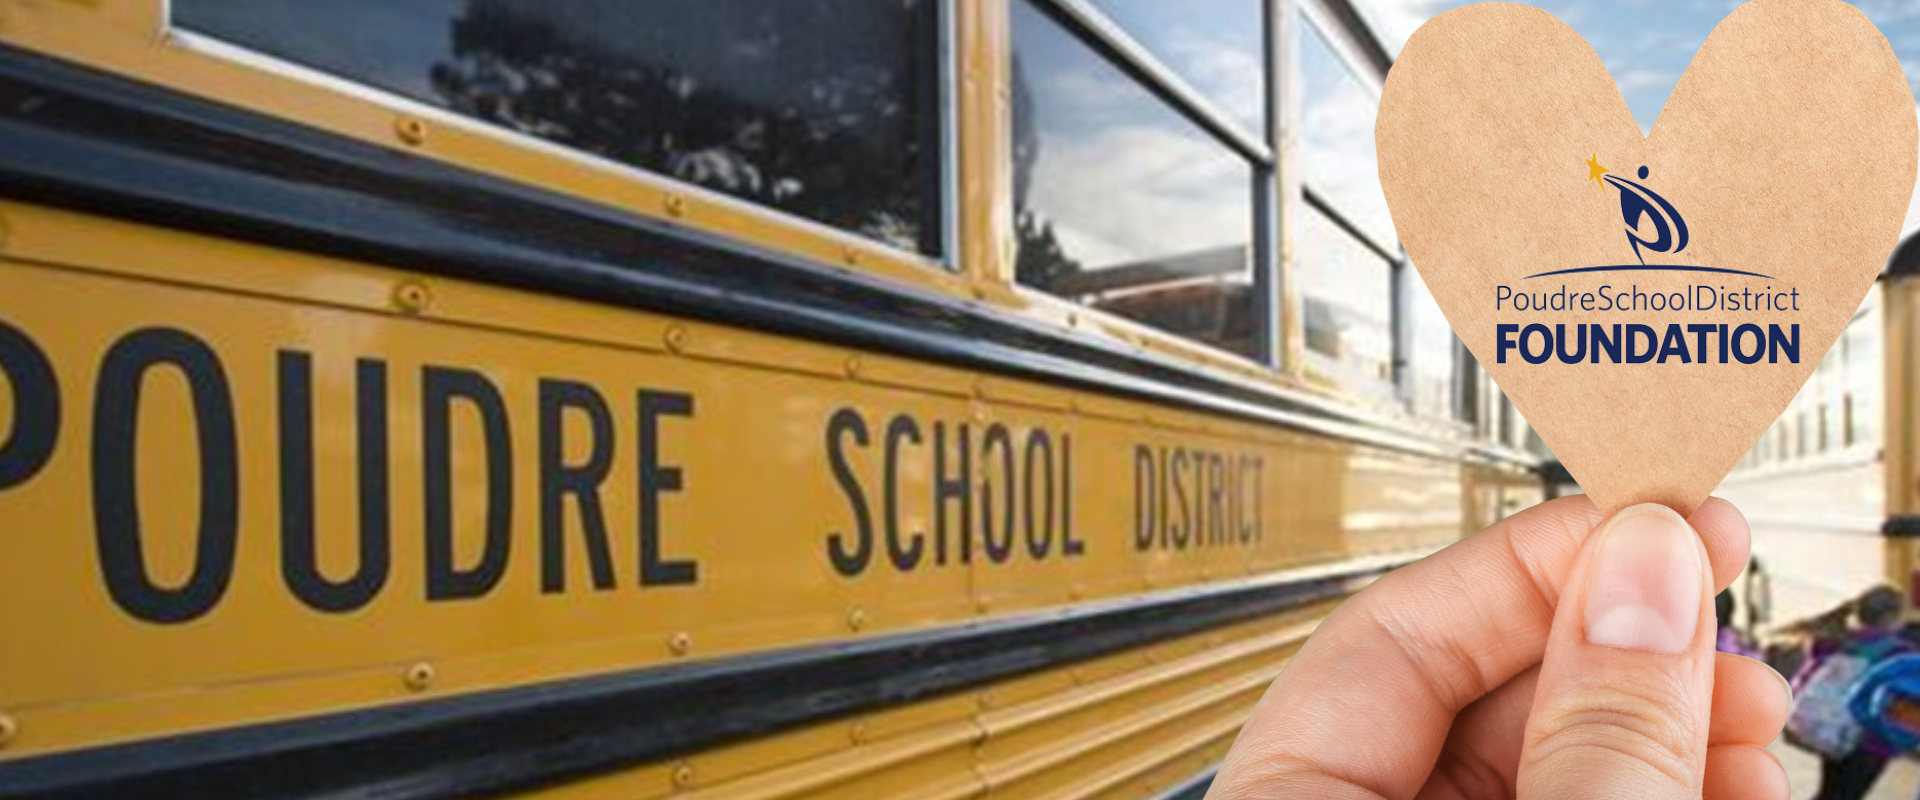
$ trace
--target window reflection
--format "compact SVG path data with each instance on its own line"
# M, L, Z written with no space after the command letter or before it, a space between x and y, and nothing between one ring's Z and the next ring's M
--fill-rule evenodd
M1264 139L1267 90L1265 60L1265 0L1092 0L1092 4L1177 74L1246 128L1246 133Z
M1455 387L1461 369L1456 360L1455 335L1423 280L1414 270L1405 270L1402 278L1407 282L1406 309L1410 331L1407 373L1409 398L1414 414L1436 420L1448 419L1453 415L1456 396Z
M938 0L408 0L173 0L174 17L181 26L551 141L660 173L900 246L934 254L939 242Z
M1293 232L1298 244L1294 274L1301 297L1305 341L1312 366L1351 390L1386 395L1391 393L1392 334L1391 329L1391 264L1357 240L1312 205L1300 203Z
M1247 356L1259 352L1251 254L1253 167L1026 1L1013 3L1014 72L1014 166L1018 280L1024 284Z
M1378 176L1374 129L1379 97L1354 74L1329 43L1324 34L1310 19L1302 19L1299 29L1300 116L1298 165L1305 183L1327 200L1339 213L1384 247L1391 247L1397 239Z

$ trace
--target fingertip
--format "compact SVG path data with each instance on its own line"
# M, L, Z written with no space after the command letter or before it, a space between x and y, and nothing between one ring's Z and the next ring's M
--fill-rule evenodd
M1790 788L1785 768L1774 754L1764 747L1750 744L1732 744L1709 747L1703 777L1703 800L1784 800L1789 797Z
M1716 653L1714 675L1712 710L1708 739L1709 745L1738 744L1766 745L1778 738L1792 707L1791 687L1780 674L1764 662L1736 654Z
M1716 593L1730 584L1746 568L1751 544L1751 531L1745 516L1731 502L1713 496L1701 504L1687 520L1699 534L1706 549L1713 571Z

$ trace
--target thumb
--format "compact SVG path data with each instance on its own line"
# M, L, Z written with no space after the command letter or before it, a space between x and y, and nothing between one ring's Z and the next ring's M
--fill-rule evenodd
M1518 797L1530 800L1579 797L1698 798L1702 796L1715 666L1709 563L1699 536L1680 515L1662 505L1644 504L1620 511L1587 541L1555 614L1523 743L1517 779Z

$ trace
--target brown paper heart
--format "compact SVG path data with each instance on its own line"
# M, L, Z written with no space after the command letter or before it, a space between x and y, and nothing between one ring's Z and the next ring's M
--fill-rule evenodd
M1916 177L1916 111L1899 63L1884 37L1859 11L1836 0L1753 0L1723 19L1700 49L1645 139L1603 63L1583 38L1544 10L1502 2L1472 5L1436 16L1412 35L1386 80L1376 129L1380 176L1401 242L1455 330L1591 497L1607 513L1639 502L1657 502L1690 513L1739 460L1797 392L1853 314L1896 243Z

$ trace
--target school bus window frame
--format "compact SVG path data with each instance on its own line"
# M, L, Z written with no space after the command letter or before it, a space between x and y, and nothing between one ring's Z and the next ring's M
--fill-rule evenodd
M1266 87L1263 131L1251 132L1088 0L1000 0L1004 6L1025 1L1051 18L1069 35L1179 115L1202 129L1218 146L1247 162L1254 176L1250 191L1253 219L1249 220L1253 297L1257 331L1254 352L1246 355L1130 320L1119 315L1059 297L1020 282L1010 269L1005 277L1010 289L1025 302L1072 310L1068 313L1094 316L1105 323L1154 339L1165 339L1202 352L1209 357L1253 367L1268 375L1285 372L1283 337L1278 261L1282 232L1279 221L1283 160L1278 142L1280 105L1278 41L1274 29L1275 19L1296 0L1257 0L1264 20L1262 66ZM1010 20L1004 57L1010 75L1013 50ZM1012 116L1009 110L1001 136L1011 137ZM1006 206L1008 230L1014 210L1009 202Z

